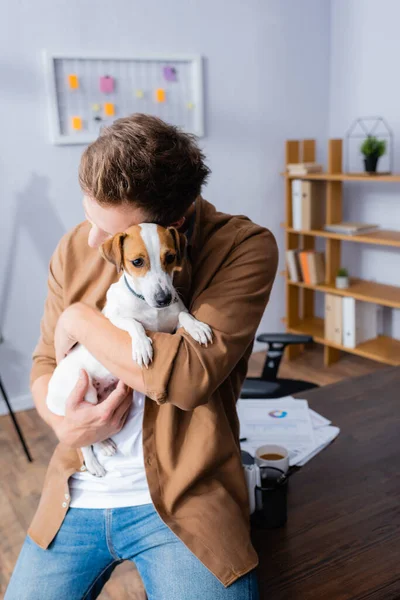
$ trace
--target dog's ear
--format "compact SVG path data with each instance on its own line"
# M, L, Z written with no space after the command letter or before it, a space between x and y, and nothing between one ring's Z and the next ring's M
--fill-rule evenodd
M177 267L182 268L182 265L185 258L185 252L187 244L187 240L184 234L178 232L176 228L170 226L168 229L172 237L177 255Z
M125 233L118 233L112 237L111 237L104 242L100 247L100 252L104 259L110 262L116 266L118 274L123 268L123 248L124 240L127 234Z

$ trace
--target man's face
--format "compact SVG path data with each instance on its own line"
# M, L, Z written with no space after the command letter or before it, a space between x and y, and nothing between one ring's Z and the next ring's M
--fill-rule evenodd
M85 195L83 201L83 205L86 218L91 226L88 238L88 245L93 248L97 248L108 238L120 232L123 232L131 226L145 222L146 218L143 210L135 207L122 205L118 206L102 206L93 199Z

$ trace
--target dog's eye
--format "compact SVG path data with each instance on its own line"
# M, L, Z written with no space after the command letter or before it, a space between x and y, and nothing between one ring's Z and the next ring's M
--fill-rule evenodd
M133 265L134 266L138 268L142 267L144 263L144 260L141 258L139 258L132 261L131 262Z
M167 264L171 264L173 263L175 259L175 255L173 254L167 254L165 258Z

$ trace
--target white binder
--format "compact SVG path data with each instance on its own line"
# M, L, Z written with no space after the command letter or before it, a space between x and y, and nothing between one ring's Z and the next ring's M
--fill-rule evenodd
M302 229L302 181L295 178L292 182L292 225L293 229L300 230Z
M358 301L351 297L344 297L342 306L343 326L343 346L353 348L362 343L368 340L376 338L378 334L378 309L377 305L370 303Z

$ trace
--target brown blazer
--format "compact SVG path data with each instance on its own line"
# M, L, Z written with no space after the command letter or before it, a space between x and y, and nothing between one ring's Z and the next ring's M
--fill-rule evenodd
M250 539L247 489L241 464L236 406L256 331L267 304L277 268L278 252L273 234L242 216L232 216L218 212L213 205L199 197L196 201L196 220L189 248L190 262L182 272L177 274L175 282L189 310L196 318L209 324L213 331L213 344L207 348L200 346L181 328L175 334L153 333L154 359L149 369L144 371L146 394L143 428L143 448L146 474L153 503L163 521L226 587L256 566L258 559ZM87 246L89 226L85 221L63 237L51 259L47 297L39 342L34 352L31 382L43 374L52 373L55 367L53 336L58 317L68 305L80 300L101 310L104 304L107 289L118 277L115 268L101 258L98 251ZM47 548L59 530L69 506L68 480L72 473L84 467L82 453L59 444L51 458L40 502L28 532L31 538L43 548Z

